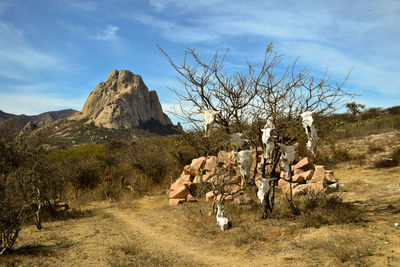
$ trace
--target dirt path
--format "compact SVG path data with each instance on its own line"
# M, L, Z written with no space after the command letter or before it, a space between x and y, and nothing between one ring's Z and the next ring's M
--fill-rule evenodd
M386 170L343 169L335 173L345 185L344 195L345 201L355 202L364 212L368 221L362 224L336 225L327 225L320 228L306 228L291 234L289 225L271 226L282 230L282 235L269 242L263 242L271 236L271 232L264 232L263 240L257 240L257 236L250 236L250 242L236 246L234 236L242 234L247 229L236 227L221 233L215 224L215 218L209 217L203 213L193 213L199 209L194 209L188 213L187 209L196 204L170 207L165 196L148 196L138 200L132 200L127 207L106 202L94 202L84 206L80 210L72 206L69 219L43 223L44 229L40 232L32 226L24 228L21 232L12 254L0 258L0 266L127 266L291 266L295 265L308 266L316 266L341 265L337 255L330 251L332 233L339 234L342 238L348 236L354 242L364 243L369 240L377 245L369 258L370 265L381 266L400 264L400 228L394 226L395 221L400 223L400 167ZM189 227L190 220L198 220L205 226L198 231ZM353 249L353 243L349 244L336 244L343 247L339 252ZM269 225L269 221L260 222ZM190 225L198 226L198 222Z
M232 266L235 262L238 263L236 260L229 257L220 251L209 250L207 247L207 242L199 243L193 239L189 240L180 236L173 235L165 230L165 225L159 226L158 227L152 223L151 219L146 217L145 213L141 212L130 214L115 208L107 209L110 214L114 215L116 220L118 220L123 228L126 235L132 235L139 236L145 248L151 248L152 252L163 254L167 253L175 258L176 263L195 265L228 265Z

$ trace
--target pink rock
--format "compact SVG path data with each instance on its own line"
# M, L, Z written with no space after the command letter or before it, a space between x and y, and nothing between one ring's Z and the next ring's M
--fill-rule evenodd
M290 183L288 183L288 184L282 187L281 186L281 191L284 193L290 193ZM292 195L294 190L294 189L298 187L300 185L296 183L292 183Z
M219 152L217 157L219 162L220 162L227 165L228 163L234 164L235 162L233 153L221 150Z
M337 180L334 176L334 175L333 171L329 170L325 171L325 180L329 183L337 183Z
M233 185L227 185L226 188L227 192L232 193L241 191L240 190L240 185L236 184L231 184Z
M189 174L190 175L191 170L190 169L190 165L185 165L184 168L183 172L185 173L183 174Z
M312 170L308 170L310 171L302 172L299 174L293 176L293 182L300 183L305 183L305 181L310 180L312 177L314 173L314 171Z
M215 196L213 192L211 191L207 193L206 194L206 200L207 202L213 200Z
M181 178L177 178L183 183L189 183L193 181L193 179L191 175L187 174L184 174L179 177Z
M185 199L169 199L169 205L176 205L181 204L186 201L185 200Z
M294 166L294 169L301 169L305 171L314 169L314 165L312 163L308 158L309 157L306 157L302 159Z
M321 192L325 192L327 187L327 183L324 181L318 181L318 182L307 184L309 185L311 190L316 193Z
M293 196L299 195L303 195L307 193L311 190L309 184L301 184L297 186L292 192Z
M234 201L234 197L231 195L230 195L226 197L225 198L224 202L226 203L230 203Z
M190 193L187 187L183 185L184 186L180 186L173 189L169 194L170 199L182 199L182 198L186 199L187 195Z
M209 181L214 175L214 173L208 172L206 172L203 176L203 181Z
M314 172L313 170L309 170L307 171L302 173L301 175L303 176L305 180L309 180L313 177L314 173Z
M179 187L184 186L183 182L182 181L178 179L179 180L177 180L171 185L170 190L173 191L178 189Z
M211 156L207 158L205 163L204 168L207 172L212 171L214 171L218 166L218 160L216 156Z
M196 198L194 197L190 194L188 194L186 200L188 202L197 202Z
M288 182L283 179L279 179L278 182L278 186L280 187L284 187L290 184L288 183L290 182Z
M193 178L197 175L199 174L201 168L204 166L205 162L205 157L198 157L200 158L193 159L190 165L186 165L184 168L184 173L189 175L193 177Z
M294 169L293 172L294 176L295 175L305 172L303 170L299 169Z
M310 181L313 183L318 182L324 181L325 179L325 169L323 165L315 165L315 170L313 175Z
M303 175L301 174L297 174L293 176L292 181L295 183L304 183L305 181L305 179Z

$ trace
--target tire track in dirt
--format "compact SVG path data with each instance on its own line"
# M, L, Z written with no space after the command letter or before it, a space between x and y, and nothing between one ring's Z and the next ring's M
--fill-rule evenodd
M141 242L145 243L147 247L157 251L159 253L166 255L175 255L182 260L184 264L191 265L208 265L206 266L215 265L239 266L249 265L248 260L246 263L242 262L240 258L234 257L221 251L212 251L207 248L207 244L192 243L193 240L187 240L187 236L184 239L174 236L174 233L164 233L149 224L145 214L138 212L126 213L128 212L115 208L110 208L106 211L113 215L118 222L125 226L123 231L127 235L141 236Z

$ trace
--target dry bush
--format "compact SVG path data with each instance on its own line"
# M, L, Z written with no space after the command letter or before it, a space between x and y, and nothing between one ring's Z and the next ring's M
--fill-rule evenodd
M305 241L303 237L291 240L291 244L304 250L313 251L313 256L321 255L321 258L329 257L338 260L342 264L350 264L356 266L368 266L372 263L368 259L368 257L373 255L377 247L375 240L370 239L364 235L357 232L343 232L336 230L331 230L331 232L327 238L312 238Z
M283 196L277 199L276 210L271 215L271 219L294 221L299 228L320 227L323 225L339 224L358 223L363 221L360 210L350 203L343 202L341 195L337 193L333 194L317 193L309 192L307 195L301 196L295 198L295 203L301 212L297 215L294 215L289 205Z
M154 251L147 251L137 240L133 241L128 240L127 239L125 243L111 248L113 252L113 257L109 261L110 266L170 266L174 265L175 259L169 257L165 257L165 255L155 253Z
M366 146L368 146L368 153L375 154L373 153L382 152L386 150L380 145L375 143L374 143L370 143Z
M379 158L374 161L373 166L375 168L388 168L398 166L400 162L400 147L398 146L394 146L396 147L393 147L392 151L388 157L384 158Z

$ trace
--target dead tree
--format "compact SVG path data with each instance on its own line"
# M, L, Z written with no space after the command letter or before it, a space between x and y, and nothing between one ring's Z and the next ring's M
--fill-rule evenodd
M297 59L286 67L282 66L283 56L276 53L271 42L267 48L261 63L253 64L246 60L247 71L230 72L225 69L224 64L230 50L221 55L218 51L208 60L203 60L199 55L196 49L188 48L185 52L183 63L177 64L162 48L158 47L178 74L178 78L183 88L172 88L176 95L178 103L178 107L173 114L184 122L189 124L200 131L202 118L197 110L217 110L221 112L216 121L217 126L228 134L240 132L248 139L253 146L262 146L262 134L261 130L268 120L274 127L274 150L268 154L273 155L267 172L265 163L262 172L263 178L270 179L270 191L266 196L270 200L265 202L265 213L272 212L274 204L275 188L278 179L276 169L280 156L278 142L287 145L293 144L301 134L304 134L301 124L300 114L306 111L314 111L320 116L335 110L344 98L354 97L343 89L343 87L351 71L340 84L331 82L326 70L319 78L315 77L306 69L299 69Z

